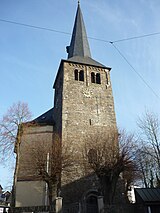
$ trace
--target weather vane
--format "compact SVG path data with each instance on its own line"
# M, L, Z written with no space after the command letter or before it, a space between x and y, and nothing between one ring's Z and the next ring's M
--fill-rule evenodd
M80 0L78 0L78 4L80 4Z

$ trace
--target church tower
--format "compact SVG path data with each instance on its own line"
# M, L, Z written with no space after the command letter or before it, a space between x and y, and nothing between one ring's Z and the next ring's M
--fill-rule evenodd
M54 85L55 92L54 105L54 117L56 124L56 129L62 133L62 140L70 140L71 138L75 140L82 138L83 135L88 134L95 134L99 131L104 131L112 129L117 129L116 124L115 112L110 77L110 68L92 59L89 45L81 10L79 3L78 6L74 26L70 46L67 47L68 59L61 61L60 65Z
M63 143L73 144L75 152L77 154L77 158L80 158L81 154L79 150L82 148L87 137L91 136L92 137L113 131L117 132L114 104L111 85L110 74L111 68L104 65L98 62L92 58L84 22L80 6L80 4L78 4L70 45L67 49L68 56L67 60L62 60L61 62L53 88L55 89L54 110L55 130L61 134L62 142ZM69 183L80 179L84 175L78 165L76 165L73 172L65 178L62 173L62 186Z
M61 195L63 198L64 203L71 203L79 201L84 195L88 191L94 188L96 180L93 181L93 175L87 174L81 169L82 150L85 144L86 138L105 134L103 133L117 132L116 122L110 75L111 68L104 65L98 62L92 58L84 22L79 2L78 5L70 44L67 48L68 56L66 60L61 60L55 81L53 87L55 89L54 102L54 107L30 122L23 124L23 132L21 136L19 166L16 183L16 206L35 206L46 205L47 201L47 189L45 181L42 178L38 177L32 162L37 160L36 158L28 164L28 160L33 158L31 154L33 147L37 149L40 144L44 142L52 147L54 146L53 136L57 132L60 136L63 150L63 145L66 144L69 150L74 150L73 156L73 160L76 159L70 172L62 171L61 180Z

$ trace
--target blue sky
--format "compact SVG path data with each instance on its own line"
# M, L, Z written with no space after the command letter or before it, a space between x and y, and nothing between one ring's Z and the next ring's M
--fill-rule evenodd
M52 87L59 64L61 59L66 59L67 55L64 48L70 43L70 35L62 34L20 26L7 23L0 21L0 116L2 116L13 103L18 101L27 102L31 111L35 117L46 111L53 106L53 91ZM159 0L120 0L86 0L88 1L81 0L81 6L88 36L101 39L112 41L151 33L160 32L160 17L159 13L160 9L160 4ZM151 90L143 82L120 55L111 44L89 39L92 57L98 61L108 66L112 67L111 74L114 99L117 121L118 126L129 131L136 131L136 123L137 117L141 115L147 109L159 114L160 108L160 98L156 97ZM70 33L72 32L73 24L77 6L77 0L17 0L0 0L0 19L9 20L37 26L49 28ZM145 80L156 93L159 97L160 91L159 83L160 75L160 62L159 58L160 54L160 34L155 36L115 43L118 48L124 55L134 68ZM6 188L10 184L11 176L11 171L0 165L0 184Z

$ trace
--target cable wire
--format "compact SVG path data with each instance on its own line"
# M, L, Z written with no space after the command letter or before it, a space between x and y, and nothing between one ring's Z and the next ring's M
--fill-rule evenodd
M10 20L0 19L1 23L2 22L18 25L26 27L28 27L41 30L49 31L57 33L59 33L67 35L71 35L71 33L66 32L50 28L37 26L36 25L32 25L19 22L12 21ZM146 34L138 36L131 37L127 38L124 38L112 41L104 39L97 38L93 37L89 37L88 35L88 38L94 40L107 43L117 43L130 40L140 39L145 37L149 37L153 36L160 35L160 32L156 32L154 33Z
M22 26L27 27L38 29L43 30L49 31L53 32L58 33L69 35L71 35L71 33L66 32L53 29L44 27L37 26L23 23L12 21L8 20L0 19L1 22L5 22L8 23Z
M6 23L18 25L26 27L35 28L33 29L38 29L42 30L49 31L53 32L58 33L69 35L71 35L71 33L66 32L58 30L52 29L53 28L42 27L34 25L27 24L13 21L2 19L0 19L1 22L5 22ZM86 37L93 40L104 42L109 43L111 42L108 40L102 39L91 37Z
M148 37L159 35L160 35L160 32L156 32L154 33L146 34L138 36L131 37L117 40L113 41L112 42L112 43L116 43L125 41L139 39L143 38Z
M117 40L113 41L91 37L87 37L90 39L103 42L112 44L112 45L132 69L139 77L143 82L152 92L159 100L160 98L156 92L153 89L144 79L140 74L140 73L136 71L136 70L127 59L117 47L114 43L122 42L124 41L138 39L151 36L159 35L160 33L160 32L154 32L156 33L152 33L139 36L131 37ZM36 29L48 31L52 32L59 33L67 35L71 35L71 33L66 32L53 29L50 28L37 26L23 23L13 21L2 19L0 19L1 22L3 22L18 25L26 27L28 27Z
M128 60L117 47L113 42L110 42L110 43L116 50L126 62L132 69L143 82L151 91L160 101L160 97L159 96L147 82L142 76L132 65Z

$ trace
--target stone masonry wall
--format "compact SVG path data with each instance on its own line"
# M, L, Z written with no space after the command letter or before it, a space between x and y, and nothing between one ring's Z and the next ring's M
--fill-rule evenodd
M63 81L62 102L62 143L66 143L70 144L74 147L75 151L75 156L72 157L80 160L78 161L81 162L82 155L81 151L85 141L87 137L97 135L97 134L101 135L107 132L113 131L117 131L116 120L115 115L114 104L110 79L110 71L106 69L102 68L68 62L64 62L64 77ZM69 174L65 175L64 171L62 178L62 186L69 183L79 179L86 174L81 170L81 166L75 163L74 170ZM91 72L100 73L101 79L101 84L91 83ZM84 71L84 81L79 81L75 80L74 73L75 69Z
M53 126L48 126L27 126L23 128L23 134L21 139L20 154L20 159L18 175L17 179L22 181L25 180L31 180L36 178L36 172L34 167L32 167L32 162L34 158L32 151L31 153L32 148L37 147L37 152L39 151L38 149L42 147L39 145L43 143L47 146L51 146L52 142L53 132Z
M60 137L61 136L62 130L62 105L63 107L62 99L63 85L64 77L64 73L63 64L61 64L59 68L56 80L54 86L55 91L54 100L54 119L55 123L54 130L59 133Z
M40 179L37 175L35 164L37 156L33 156L32 149L36 147L38 152L40 147L41 148L40 144L44 143L44 147L50 146L51 148L53 133L53 126L46 125L44 126L32 125L28 126L24 126L21 140L20 153L20 158L19 167L16 186L16 207L25 206L33 206L44 205L45 203L46 190L46 186L45 182Z

